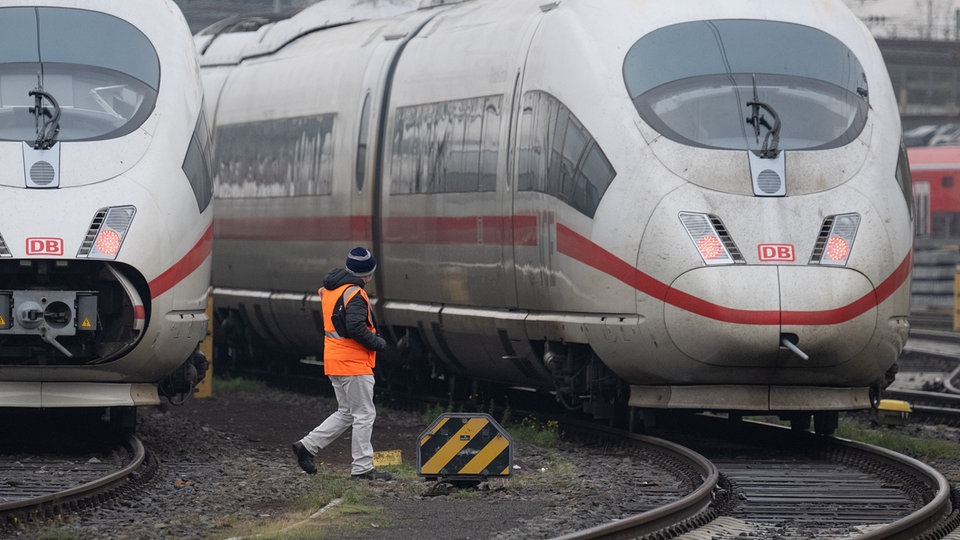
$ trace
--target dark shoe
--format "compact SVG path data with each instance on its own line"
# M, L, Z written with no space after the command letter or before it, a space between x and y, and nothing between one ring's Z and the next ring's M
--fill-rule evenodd
M375 469L371 469L371 470L361 474L351 475L351 478L355 480L374 480L389 481L393 479L392 475L386 471L378 471Z
M314 456L306 449L302 443L298 441L298 442L292 444L293 453L297 456L299 466L308 474L316 474L317 470L314 460Z

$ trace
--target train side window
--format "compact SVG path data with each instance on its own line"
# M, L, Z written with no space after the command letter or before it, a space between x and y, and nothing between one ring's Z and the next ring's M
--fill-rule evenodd
M947 188L952 188L954 185L954 177L951 175L946 175L941 178L941 183L942 187Z
M535 180L538 176L536 171L539 160L542 153L534 137L535 130L533 128L533 107L523 103L521 107L519 125L517 135L517 189L523 191L532 190Z
M603 194L606 190L615 175L615 171L598 145L593 143L578 170L576 182L576 191L573 198L573 206L589 217L594 217L596 209Z
M559 103L543 92L529 92L523 97L522 116L519 129L518 150L520 156L518 176L518 190L523 191L532 191L545 192L545 180L547 176L550 141L549 137L555 133L552 127L558 111Z
M480 152L479 185L479 191L496 191L496 176L499 153L499 144L501 118L499 98L486 98L483 117L483 123Z
M316 115L219 126L217 130L214 162L214 178L215 190L218 198L283 197L329 195L332 188L335 114Z
M362 106L358 138L355 174L355 181L358 192L362 190L365 181L367 148L367 142L369 134L369 128L371 101L371 96L369 92L366 95Z
M582 123L554 97L544 92L530 91L523 97L518 139L518 190L542 192L557 198L589 217L593 217L602 197L616 173L602 150Z
M559 193L562 199L573 205L578 164L590 142L589 136L576 119L570 115L564 139L562 158L560 170Z
M557 116L554 124L552 137L548 137L551 141L550 159L548 165L546 182L544 187L546 192L558 197L562 198L561 182L562 174L562 158L564 135L566 131L569 120L569 115L565 110L561 110Z
M206 209L213 197L213 184L211 176L210 135L202 107L201 112L182 166L184 172L193 189L200 213Z
M487 96L475 98L424 104L398 108L394 113L395 123L393 133L391 163L391 195L491 191L496 190L496 168L499 157L499 135L501 115L502 96Z
M395 126L392 144L391 169L391 193L395 194L410 193L416 193L416 170L412 162L416 155L416 150L413 146L418 139L416 132L417 125L408 120L408 109L400 108L395 111Z
M912 177L908 159L908 153L905 145L901 140L897 166L895 174L897 180L900 185L902 192L910 212L911 218L915 215L913 185Z
M432 139L430 150L436 152L441 158L440 163L447 163L445 170L435 170L442 168L438 162L433 169L440 179L439 192L472 192L479 191L480 160L480 149L482 144L483 124L483 108L482 101L447 103L442 116L448 132Z

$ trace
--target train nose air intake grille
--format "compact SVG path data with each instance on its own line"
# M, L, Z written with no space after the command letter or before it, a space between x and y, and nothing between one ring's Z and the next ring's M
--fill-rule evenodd
M772 195L780 192L782 188L782 180L779 174L772 170L767 169L760 172L757 179L757 187L765 194Z
M84 257L88 255L94 244L96 238L102 225L108 209L105 208L100 210L95 214L94 218L82 243L79 251L78 256Z
M0 236L0 257L11 257L12 255L1 234Z
M30 178L33 183L40 186L46 186L53 182L55 178L55 169L48 161L37 161L30 169Z
M775 157L762 158L753 152L748 151L752 188L755 196L764 197L779 197L786 196L786 152L779 152Z

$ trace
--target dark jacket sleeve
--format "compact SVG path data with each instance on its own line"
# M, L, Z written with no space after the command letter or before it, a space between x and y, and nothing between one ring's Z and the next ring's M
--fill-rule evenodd
M345 308L346 336L356 341L368 349L379 351L386 349L386 341L369 330L367 326L367 313L368 309L366 300L358 293L350 300Z

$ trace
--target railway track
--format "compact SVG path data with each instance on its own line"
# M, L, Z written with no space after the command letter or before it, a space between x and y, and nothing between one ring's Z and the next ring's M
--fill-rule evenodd
M637 498L645 502L625 516L622 508L611 507L610 522L567 534L559 538L684 538L691 539L832 538L941 538L958 528L960 502L943 475L923 463L881 448L805 432L724 419L717 421L682 415L674 424L684 429L653 432L671 448L662 453L686 456L674 458L685 465L672 467L683 471L687 490L674 490L669 498L657 503L657 494L651 495L649 486L637 485ZM925 370L949 368L947 361L928 357L911 364L909 359L901 376L918 367ZM640 436L621 433L617 436L636 441L636 445L649 447L652 443ZM924 405L914 396L907 400L917 404L914 410L923 411L936 405Z
M657 497L647 493L637 498L645 501L644 507L634 515L620 518L611 523L594 527L559 537L560 539L607 538L619 537L630 538L653 534L680 524L705 524L716 516L711 506L720 487L721 478L717 467L702 455L683 446L660 438L614 431L587 424L568 424L564 427L568 435L578 438L592 438L628 447L642 459L654 461L660 466L671 471L673 476L685 487L682 491L655 489L666 492Z
M906 539L941 538L958 526L955 495L946 479L938 471L909 457L861 443L766 425L698 417L679 432L664 433L674 453L683 448L702 476L701 486L672 504L559 537L567 540L601 538L686 538L690 539L833 538Z
M899 372L894 383L884 391L883 397L887 399L903 400L911 405L913 419L931 423L960 426L960 334L951 331L922 329L914 329L899 362Z
M55 519L67 513L80 511L132 493L152 478L158 464L151 458L138 438L130 434L126 439L116 439L107 446L94 449L50 452L39 452L34 449L12 452L6 447L0 457L0 533L27 523Z

